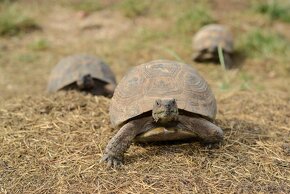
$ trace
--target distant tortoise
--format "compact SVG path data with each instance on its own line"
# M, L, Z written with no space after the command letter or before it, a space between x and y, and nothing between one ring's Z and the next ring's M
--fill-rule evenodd
M193 60L199 62L210 61L215 62L219 62L218 52L218 48L219 44L222 49L224 56L225 65L227 69L231 67L232 65L231 55L233 52L233 37L230 31L224 26L217 24L211 24L205 26L198 31L193 38L193 48L195 52L194 57L193 55Z
M212 143L220 142L223 138L223 131L211 122L216 116L217 107L215 98L210 88L205 80L199 75L197 71L188 65L174 61L162 60L157 60L134 67L119 83L112 98L110 108L110 119L113 127L120 128L116 135L110 140L105 150L104 155L101 161L106 162L110 166L115 167L123 163L124 154L133 140L141 142L147 142L177 140L182 140L197 137L205 142Z
M99 59L89 55L73 55L65 58L60 61L53 69L50 76L47 89L48 92L55 92L61 90L73 90L84 91L90 93L94 95L103 95L109 97L113 95L114 90L116 86L116 82L115 77L109 66Z

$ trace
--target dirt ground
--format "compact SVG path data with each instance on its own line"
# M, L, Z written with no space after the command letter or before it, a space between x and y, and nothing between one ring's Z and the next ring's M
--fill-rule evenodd
M146 11L132 16L132 7L128 7L120 1L100 1L101 8L87 14L74 7L79 1L54 1L20 0L8 4L21 10L36 21L42 29L14 36L0 36L0 193L232 193L290 193L290 39L289 34L290 24L279 20L273 20L253 10L252 3L261 1L216 0L212 1L169 1L159 0L143 6ZM217 124L225 131L225 140L218 145L211 147L195 142L183 142L143 145L133 144L126 154L124 166L117 170L108 168L99 162L107 142L116 132L110 125L108 110L110 100L103 97L96 97L74 92L47 94L45 90L50 70L62 57L78 53L86 53L98 56L107 61L119 81L130 67L155 59L168 59L182 61L195 67L208 82L216 96L218 105ZM191 38L197 28L187 29L191 21L178 23L188 8L205 5L216 22L226 24L234 34L236 46L235 60L236 68L225 72L220 65L195 63L190 60L192 55ZM259 43L266 48L251 50L244 42L246 35L258 29L282 39L284 41ZM0 0L0 12L8 8L2 5ZM45 46L39 46L39 40L46 42ZM287 45L281 49L279 44Z

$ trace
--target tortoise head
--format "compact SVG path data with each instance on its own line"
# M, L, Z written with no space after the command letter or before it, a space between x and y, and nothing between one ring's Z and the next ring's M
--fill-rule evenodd
M93 87L94 89L95 83L93 79L90 74L86 74L88 75L81 76L77 81L77 85L80 91L81 90L91 90Z
M165 124L166 123L173 121L177 121L178 119L178 108L176 100L173 98L163 98L161 99L156 99L153 106L152 112L152 116L155 121L156 122Z

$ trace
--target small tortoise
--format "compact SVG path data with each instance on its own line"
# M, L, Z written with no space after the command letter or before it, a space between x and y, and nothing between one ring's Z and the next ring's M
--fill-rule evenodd
M174 61L164 60L157 60L134 67L119 83L112 98L110 108L110 119L113 127L119 128L118 132L109 142L105 150L104 155L101 161L106 162L110 166L116 167L123 163L123 157L125 152L129 147L132 141L143 142L165 141L172 140L181 140L193 138L199 138L205 142L212 143L220 142L223 138L223 131L217 126L212 123L217 111L216 102L215 98L210 88L205 80L199 75L197 71L188 65Z
M73 55L65 58L60 61L54 68L51 72L48 84L47 91L50 92L55 92L61 90L76 90L88 92L94 95L103 95L109 97L113 95L114 90L116 86L116 82L115 77L109 66L102 61L92 56L88 55Z
M193 55L193 60L198 62L209 61L217 62L219 61L218 52L218 46L222 47L224 57L225 65L227 69L231 67L232 65L231 55L233 52L233 37L230 31L224 26L217 24L211 24L206 26L205 26L199 30L193 38L193 48L195 52L194 57Z

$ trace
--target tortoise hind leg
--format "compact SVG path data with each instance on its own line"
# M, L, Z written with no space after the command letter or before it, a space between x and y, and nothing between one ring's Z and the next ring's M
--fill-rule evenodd
M180 121L179 127L183 128L192 132L198 137L202 139L204 142L209 143L215 143L219 142L223 140L223 132L221 128L217 126L205 119L198 117L189 117L180 115L179 117L179 121Z

